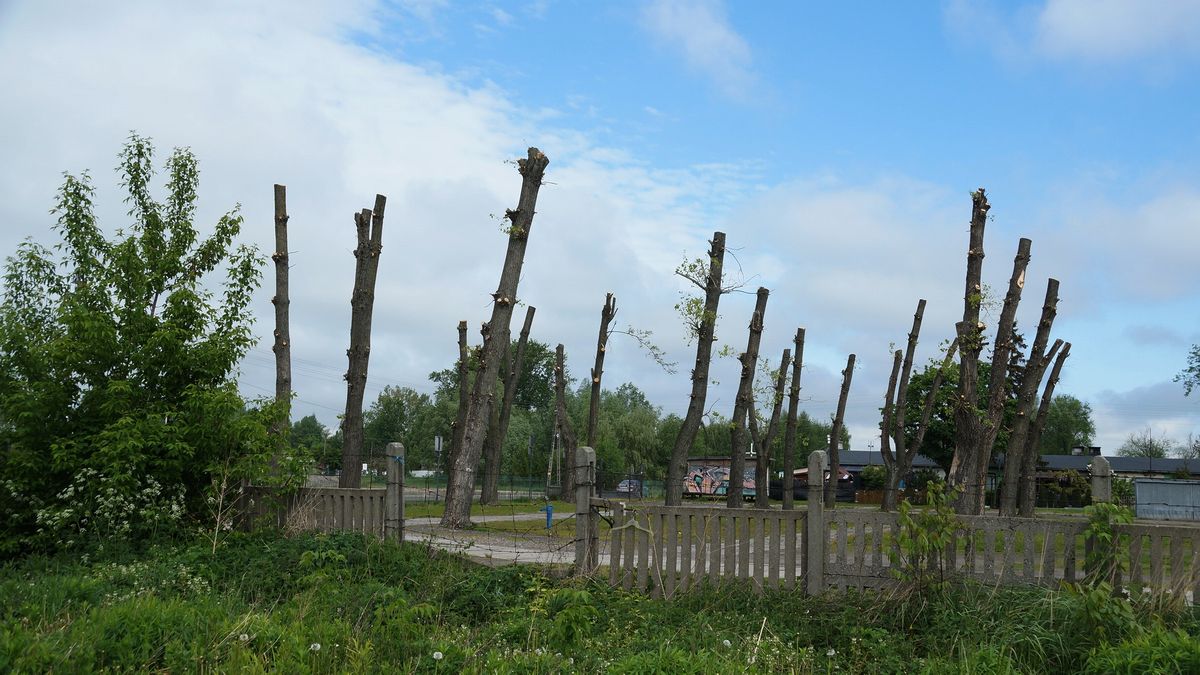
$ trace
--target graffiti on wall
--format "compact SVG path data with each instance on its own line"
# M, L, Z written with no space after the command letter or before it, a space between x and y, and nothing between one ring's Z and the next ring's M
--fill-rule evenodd
M685 496L722 496L727 493L730 471L729 467L698 465L690 465L686 476L684 490ZM752 497L756 494L755 472L752 466L743 471L743 496Z

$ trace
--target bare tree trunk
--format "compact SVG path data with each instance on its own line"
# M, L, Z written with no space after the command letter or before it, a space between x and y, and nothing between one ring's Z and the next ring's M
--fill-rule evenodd
M899 458L903 453L900 448L900 440L897 444L897 451L894 456L891 449L891 437L896 434L895 429L900 428L899 434L903 439L904 427L900 420L905 416L895 403L895 396L897 384L902 365L902 351L896 350L893 355L893 364L885 394L885 404L882 410L880 427L881 453L887 474L881 510L886 511L896 510L897 502L897 493L901 477Z
M457 456L452 470L456 475L454 489L447 492L446 508L440 524L444 527L465 527L470 525L470 512L476 471L481 455L494 397L494 387L499 373L502 349L509 341L511 317L517 298L517 291L538 194L548 160L537 148L529 148L527 158L517 161L523 181L517 210L505 213L510 225L506 256L497 291L493 294L494 302L489 328L489 339L485 341L479 369L473 388L467 417L464 425L462 450Z
M1053 397L1055 387L1059 379L1062 367L1070 352L1071 343L1064 343L1056 359L1052 370L1047 381L1036 419L1030 428L1026 441L1021 470L1021 491L1019 499L1019 512L1022 517L1033 517L1036 505L1037 488L1036 479L1037 463L1040 457L1037 451Z
M765 437L760 439L755 431L755 446L757 450L757 457L755 478L756 482L756 492L755 505L760 508L769 508L769 493L771 449L776 435L781 414L788 369L791 362L791 348L785 348L782 355L779 370L777 374L774 392L772 412Z
M936 403L937 394L940 390L947 370L953 361L959 343L955 339L949 346L937 371L923 405L922 414L911 443L904 449L902 458L900 453L895 454L896 464L895 472L889 467L888 481L881 510L893 511L898 504L898 490L900 482L911 470L913 461L922 449L924 439L929 428ZM896 420L894 411L897 406L894 398L888 395L887 400L891 405L885 405L885 416L884 427L892 429L892 437L905 434L907 423L903 418ZM890 451L889 440L885 434L882 443L885 465L889 460ZM901 363L899 350L894 355L893 376L900 372ZM907 403L899 409L906 411ZM905 381L905 389L909 385ZM890 425L887 417L891 417Z
M1046 350L1057 307L1059 282L1054 279L1049 279L1041 316L1034 341L1029 354L1017 399L1017 411L1009 437L1006 453L1000 504L1000 515L1009 517L1017 515L1020 486L1020 477L1026 440L1043 374L1061 344L1059 340L1047 355Z
M792 364L792 374L789 392L789 401L787 421L783 445L782 509L787 510L794 509L794 483L795 449L800 386L803 363L803 354L805 335L805 328L798 328L794 339L795 351L795 358Z
M276 292L272 300L275 310L274 350L276 361L276 404L282 407L283 414L276 432L290 427L290 409L292 389L289 310L290 306L289 289L289 264L287 226L289 218L286 207L286 187L282 185L274 184L275 253L271 256L275 264L276 278Z
M589 408L587 432L587 446L596 448L601 390L601 382L607 341L609 336L609 326L617 311L615 296L608 292L602 311L594 366L591 373L591 395L589 403Z
M984 431L981 445L976 451L978 459L975 466L974 484L979 486L973 513L982 513L986 494L986 480L996 439L1003 424L1005 405L1010 393L1008 370L1013 344L1015 317L1021 298L1026 271L1030 258L1031 240L1022 237L1019 241L1012 274L997 326L994 341L988 389L988 405L983 424Z
M458 405L452 431L452 438L446 461L447 471L447 483L446 492L450 493L455 483L455 475L452 469L461 450L465 422L469 408L469 358L470 354L467 334L468 328L466 320L459 322L457 327L459 356L457 367L459 388Z
M746 351L738 357L742 367L731 424L731 445L730 472L727 493L727 507L732 508L742 507L745 460L748 445L747 422L748 415L753 414L753 384L765 314L766 305L769 295L768 289L760 287L757 292L756 306L749 325L749 335Z
M498 486L502 457L502 449L507 436L512 407L519 381L522 373L524 354L536 308L529 306L518 340L515 354L508 362L508 369L504 383L504 392L494 432L489 430L485 456L484 477L480 500L480 504L493 504L498 502Z
M836 413L832 423L829 445L830 479L825 485L825 496L826 507L831 509L836 507L836 492L840 470L840 459L839 454L840 438L844 423L845 410L852 379L856 355L849 354L846 368L843 372L843 381Z
M980 444L982 429L978 408L978 364L983 345L983 327L979 319L983 297L982 274L984 232L989 206L984 188L972 193L972 213L967 261L963 319L955 326L960 350L960 377L955 415L955 450L950 469L950 484L963 489L964 493L960 498L960 504L974 504L974 497L967 497L967 485L975 474L975 450Z
M899 349L895 354L892 376L896 381L896 389L889 381L889 391L894 391L894 399L890 393L885 403L885 427L881 441L881 451L888 474L888 482L885 490L883 509L888 510L895 508L896 498L896 490L902 477L907 471L907 465L911 465L911 455L916 453L907 449L907 438L905 433L907 404L907 391L926 303L926 299L919 299L908 338L902 366ZM896 456L892 457L888 441L888 435L894 439ZM900 366L898 374L896 366Z
M722 294L723 261L725 253L725 233L714 232L709 254L710 265L705 281L705 300L703 312L698 326L696 359L691 378L692 386L688 408L673 448L669 466L665 494L665 505L678 505L682 502L683 483L687 468L687 458L704 416L712 348L719 301Z
M984 231L989 207L984 190L980 189L973 194L973 206L968 255L963 319L956 327L961 356L959 395L955 410L956 448L951 467L951 483L963 490L956 501L956 510L963 514L978 514L982 512L986 491L986 479L991 458L992 446L1001 426L1008 389L1007 375L1009 356L1012 348L1013 326L1024 283L1025 272L1029 259L1030 240L1020 239L1010 280L997 327L992 357L986 407L980 408L978 385L978 364L984 341L984 325L978 319L983 298L981 281Z
M362 408L370 353L370 339L375 285L379 260L386 197L377 194L373 211L365 209L355 218L359 245L355 251L357 262L356 283L352 299L350 346L348 350L347 393L346 407L342 422L343 434L342 471L339 482L339 488L358 488L361 483L361 461L363 438Z
M563 499L573 492L574 486L573 471L575 464L577 442L567 409L565 391L566 387L564 346L560 343L556 349L555 376L555 425L558 430L563 449L563 458L560 473Z

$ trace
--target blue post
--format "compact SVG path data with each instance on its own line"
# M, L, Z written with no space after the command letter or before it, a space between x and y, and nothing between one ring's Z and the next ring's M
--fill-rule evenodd
M546 512L546 529L551 529L552 525L553 508L553 504L547 504L544 508L539 510Z

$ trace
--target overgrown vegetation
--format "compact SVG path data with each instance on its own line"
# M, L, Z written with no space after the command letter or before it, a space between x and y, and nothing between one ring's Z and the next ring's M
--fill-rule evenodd
M542 672L687 673L742 672L1196 672L1200 667L1197 615L1176 606L1167 612L1145 599L1033 588L949 587L918 594L837 593L814 599L793 591L757 594L744 585L700 590L666 602L584 580L556 580L531 567L487 568L417 545L386 544L354 535L307 535L289 539L261 533L232 535L214 555L205 543L160 545L139 556L111 551L93 558L31 556L0 570L0 670L8 672L68 672L118 670L189 672L199 668L230 672Z
M116 540L139 540L201 523L216 524L215 541L238 479L264 475L273 457L280 477L296 466L268 430L280 411L270 406L247 406L233 380L234 368L252 344L250 299L259 282L263 258L253 247L234 245L242 224L236 207L220 218L206 239L194 225L198 182L198 163L187 149L178 149L166 160L167 194L161 201L153 195L154 152L149 140L133 134L120 154L119 174L129 208L130 225L108 236L96 220L90 175L66 175L55 204L57 244L51 247L26 240L6 262L0 321L0 499L0 558L36 548L97 546Z

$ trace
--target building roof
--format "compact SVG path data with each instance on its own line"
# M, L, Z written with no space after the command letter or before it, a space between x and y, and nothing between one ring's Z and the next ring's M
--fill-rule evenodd
M1172 474L1182 470L1192 475L1200 475L1200 459L1121 457L1105 457L1114 473L1121 474ZM1042 455L1041 460L1050 471L1071 470L1085 472L1089 470L1092 456L1086 455Z
M884 466L882 452L878 450L866 451L842 450L839 454L839 464L843 467L858 469L871 465ZM939 465L931 459L923 455L918 455L913 459L912 469L940 469Z

